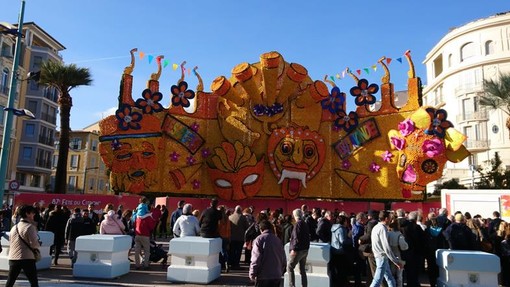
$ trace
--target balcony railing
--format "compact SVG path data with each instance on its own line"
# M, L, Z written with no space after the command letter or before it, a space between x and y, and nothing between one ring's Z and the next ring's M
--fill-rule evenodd
M473 83L471 84L467 84L460 86L456 87L454 90L455 95L458 96L465 95L463 94L470 93L483 92L483 84L481 83Z
M48 169L51 169L51 161L49 160L41 159L37 158L36 161L36 166Z
M53 146L54 140L52 137L39 136L39 143L41 143L49 146Z
M457 115L457 122L468 121L486 121L489 119L488 116L488 112L484 110L485 111L467 112L466 113L459 115Z
M47 113L41 113L41 119L47 122L54 124L56 124L56 117Z
M490 143L490 141L488 140L472 140L468 139L465 143L465 147L469 150L484 150L489 149Z

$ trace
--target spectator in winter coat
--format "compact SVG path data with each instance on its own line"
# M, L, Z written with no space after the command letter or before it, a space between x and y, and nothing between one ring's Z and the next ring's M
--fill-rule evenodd
M193 236L198 236L200 232L200 228L198 220L195 216L192 215L192 210L193 208L191 204L185 204L183 208L183 213L175 222L173 230L174 236L180 237Z
M350 264L351 266L352 252L353 248L351 239L348 235L348 231L347 227L349 222L346 216L340 215L335 221L331 228L331 258L329 264L331 284L329 285L339 287L348 286L348 282L347 278Z
M140 270L140 261L141 251L143 247L144 252L143 263L143 269L149 269L150 249L150 237L151 233L155 226L156 222L150 215L145 217L141 216L137 216L135 223L135 268Z
M114 210L110 210L106 215L104 220L101 222L100 227L100 234L116 235L120 235L124 234L125 230L124 232L125 227L121 220L119 219L118 218L116 213Z
M326 211L324 215L319 221L317 227L316 233L319 239L319 242L324 243L330 243L331 241L331 232L332 222L331 224L332 216L331 211Z
M281 283L281 277L285 271L286 263L286 258L284 250L280 240L273 232L274 228L270 222L266 220L264 220L259 223L259 227L262 233L253 242L253 246L249 274L250 280L255 281L255 286L279 287Z
M50 212L48 220L46 224L46 230L54 233L54 243L53 248L55 255L54 264L58 266L58 259L65 242L65 230L68 218L63 211L61 205L57 205L54 210Z
M175 223L179 217L183 214L183 208L185 204L185 202L184 200L180 200L177 205L177 209L173 211L170 217L170 230L173 230L174 228Z
M301 276L301 286L306 287L308 286L307 282L306 269L305 269L307 257L310 246L310 231L308 228L308 224L304 221L302 209L295 209L293 212L293 216L296 222L296 223L292 231L289 247L289 257L287 265L287 271L289 274L289 286L294 287L295 285L295 279L294 270L295 266L299 263L299 267Z
M242 209L240 205L236 206L233 214L228 217L231 223L230 253L229 256L229 265L234 269L240 268L240 260L243 247L244 243L244 239L245 233L248 227L248 222L246 218L242 213Z
M449 244L450 249L455 250L475 250L475 235L471 231L464 223L464 216L460 213L455 214L455 222L453 223L445 230L444 235Z
M218 208L218 200L215 198L211 200L210 206L203 212L199 221L201 229L200 231L200 235L205 238L212 238L219 237L218 226L219 221L223 218L223 214Z
M399 223L396 219L392 219L388 226L389 228L388 234L388 238L389 244L395 256L399 259L401 264L405 266L405 261L402 260L402 256L401 251L406 251L409 247L405 239L404 235L400 232L400 228ZM403 287L403 268L397 268L397 266L391 263L391 271L396 281L396 287Z
M11 228L10 233L10 245L8 258L9 260L9 272L5 286L13 286L21 270L23 270L31 286L39 286L38 282L36 264L35 258L32 249L40 249L38 238L36 223L34 222L34 218L36 210L33 206L28 205L24 205L19 209L19 214L21 218L20 222Z
M65 231L65 237L68 242L68 253L71 260L72 267L76 261L77 257L77 252L76 254L75 248L76 238L83 235L84 227L84 220L81 214L80 208L75 208L73 213L67 223Z

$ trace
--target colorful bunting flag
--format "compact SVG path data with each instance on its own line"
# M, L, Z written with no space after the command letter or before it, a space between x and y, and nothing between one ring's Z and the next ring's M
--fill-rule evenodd
M338 79L342 79L341 78L339 74L336 74L336 78Z
M177 70L178 66L179 68L179 65L174 63L173 65L172 63L172 67L174 71Z
M396 59L398 62L402 63L402 58L400 57Z
M168 60L164 60L163 63L163 68L167 68L165 67L169 64Z
M148 55L148 59L149 65L151 63L154 57L153 55Z
M369 69L367 68L362 69L368 74L369 74Z
M388 66L391 62L393 60L391 59L393 58L386 58L386 62Z
M361 70L359 69L355 71L358 73L356 74L361 75Z
M371 68L375 71L377 71L377 65L372 65Z
M332 76L330 76L330 79L334 82L335 82L335 78Z
M145 55L145 53L140 51L139 54L140 59L143 59Z

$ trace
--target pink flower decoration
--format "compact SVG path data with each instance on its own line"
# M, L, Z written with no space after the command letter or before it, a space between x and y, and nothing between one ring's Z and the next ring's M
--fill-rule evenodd
M194 122L190 127L193 131L198 132L199 126L200 125L196 122Z
M402 136L406 136L412 133L415 129L414 123L409 119L406 119L398 124L398 127Z
M436 138L429 140L425 140L422 146L422 151L430 158L432 158L443 153L445 149L443 143L440 139Z
M378 163L372 162L369 167L369 170L374 173L377 172L379 172L380 168L381 168L380 165L376 164Z
M403 150L405 146L406 141L405 140L405 139L397 137L391 137L391 139L390 140L392 145L398 150Z
M194 179L192 182L192 188L195 189L200 189L201 183L199 180Z
M209 148L203 148L201 152L202 157L205 158L209 157L211 154L211 150L210 152Z
M178 153L174 151L174 152L171 153L170 156L171 161L176 162L179 160L180 154L178 154Z
M194 157L192 156L188 156L186 159L188 165L193 165L196 161Z
M349 160L343 160L342 163L342 167L345 169L349 169L352 165Z
M387 162L391 162L391 160L393 156L393 154L391 152L387 150L388 151L385 151L382 155L382 157L383 161Z

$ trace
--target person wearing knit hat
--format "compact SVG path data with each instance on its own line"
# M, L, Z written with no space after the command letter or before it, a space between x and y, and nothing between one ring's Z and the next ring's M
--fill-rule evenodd
M200 226L197 217L193 216L192 213L193 208L191 204L185 204L183 208L183 213L176 221L174 226L173 231L175 237L198 236L200 231Z

